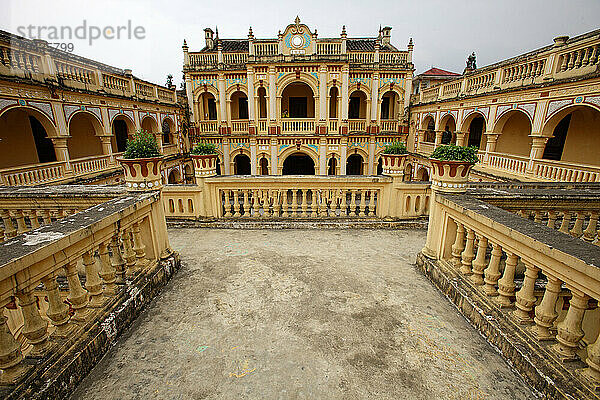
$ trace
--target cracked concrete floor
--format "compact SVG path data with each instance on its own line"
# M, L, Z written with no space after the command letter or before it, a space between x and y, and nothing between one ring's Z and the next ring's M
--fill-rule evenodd
M170 229L171 246L182 256L182 268L76 390L72 399L400 399L529 399L534 397L530 390L489 345L413 265L416 255L425 242L426 231L416 230L251 230Z

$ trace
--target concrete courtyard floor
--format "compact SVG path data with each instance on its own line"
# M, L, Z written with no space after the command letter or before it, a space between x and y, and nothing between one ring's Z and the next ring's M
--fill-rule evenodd
M73 399L422 399L534 399L530 390L494 350L414 266L416 255L425 242L426 232L420 230L253 230L169 229L171 244L182 256L182 269L75 391Z

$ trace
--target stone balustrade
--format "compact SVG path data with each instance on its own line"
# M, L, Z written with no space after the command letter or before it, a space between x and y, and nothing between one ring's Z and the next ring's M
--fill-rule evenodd
M535 388L550 398L593 398L600 385L600 342L598 336L600 321L598 302L600 298L600 251L597 226L600 186L596 185L582 193L557 184L552 188L541 189L521 187L491 185L472 189L463 194L436 193L431 208L427 244L418 260L424 272L511 361ZM519 217L534 214L535 222ZM552 375L552 383L546 380ZM519 215L509 212L517 210Z
M47 398L66 397L108 349L113 339L124 330L172 274L179 261L169 246L160 192L126 193L108 187L87 187L62 187L60 191L53 187L32 189L22 188L11 194L4 190L0 195L0 206L5 229L11 229L12 222L7 222L6 212L16 219L17 232L8 234L8 240L0 244L0 303L3 311L0 317L0 393L3 397L28 398L31 393ZM80 212L71 213L80 206ZM25 226L26 218L31 226Z
M457 98L470 95L489 93L512 88L545 83L555 80L578 78L598 71L600 46L600 36L596 31L569 39L565 37L556 38L554 44L507 60L471 71L458 78L424 90L416 99L416 104L421 104Z
M202 178L198 185L168 185L162 190L167 218L183 219L216 218L326 219L333 218L414 218L427 215L429 208L429 185L425 183L416 183L402 182L402 177L395 178L384 176L225 176L219 177Z

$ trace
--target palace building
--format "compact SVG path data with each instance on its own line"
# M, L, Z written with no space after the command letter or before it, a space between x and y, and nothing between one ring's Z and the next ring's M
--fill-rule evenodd
M400 50L392 44L390 27L381 28L377 36L366 38L350 38L344 26L338 38L319 38L316 29L303 24L297 17L294 22L283 29L273 38L255 38L250 27L247 39L223 39L209 27L205 29L205 46L199 51L189 51L185 40L183 46L186 93L193 120L192 140L213 142L218 145L220 171L224 174L278 175L287 174L344 175L374 175L380 169L380 154L386 144L405 138L408 131L408 111L414 67L412 63L413 40L408 41L408 50Z
M0 183L10 186L67 183L77 182L98 183L122 183L122 169L115 159L124 151L127 140L135 130L143 129L156 134L164 153L169 156L165 169L165 179L174 183L183 181L185 176L192 177L191 164L186 167L180 156L185 150L181 129L181 108L176 99L175 86L167 87L154 84L135 77L131 70L117 68L51 47L46 41L30 40L0 30L0 155Z

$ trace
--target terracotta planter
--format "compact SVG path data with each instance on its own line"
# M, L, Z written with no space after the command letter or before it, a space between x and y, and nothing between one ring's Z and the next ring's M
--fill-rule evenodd
M200 155L195 155L191 154L194 166L194 173L196 178L204 178L216 175L217 157L219 156L216 154Z
M119 161L123 167L125 178L126 188L131 191L148 191L160 189L164 186L163 185L161 173L161 169L163 161L163 156L156 157L133 159L126 159L120 158L116 161Z
M470 171L474 165L474 163L461 161L455 161L441 160L430 158L429 160L432 166L431 173L431 183L432 189L443 192L457 193L461 193L466 191L467 184Z
M404 176L404 169L406 161L408 154L382 154L382 164L383 174L393 176Z

